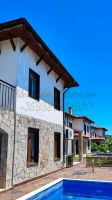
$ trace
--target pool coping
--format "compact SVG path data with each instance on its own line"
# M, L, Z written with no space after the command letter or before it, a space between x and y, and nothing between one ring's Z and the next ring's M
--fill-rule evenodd
M42 191L47 189L52 186L64 180L73 180L74 182L74 180L78 181L82 181L83 183L83 181L90 182L103 182L104 184L104 182L108 183L112 183L112 181L97 180L92 180L80 179L66 178L60 178L56 180L49 183L44 186L40 187L40 188L33 191L15 200L26 200L31 197L37 194L38 193L42 192Z

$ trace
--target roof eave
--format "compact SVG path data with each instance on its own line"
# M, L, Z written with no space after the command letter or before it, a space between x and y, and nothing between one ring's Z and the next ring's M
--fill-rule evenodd
M45 43L36 32L25 18L20 18L15 20L14 20L0 24L0 31L6 28L10 28L14 27L18 25L24 25L32 34L36 41L38 40L42 46L50 55L60 67L64 72L65 70L65 72L71 81L71 83L69 87L78 87L79 85L77 81L76 81L66 69L63 65L58 59L55 55L49 48ZM67 86L66 88L68 88Z

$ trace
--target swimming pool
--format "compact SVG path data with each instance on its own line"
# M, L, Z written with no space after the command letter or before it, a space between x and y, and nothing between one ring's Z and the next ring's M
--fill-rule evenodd
M59 179L43 187L24 196L18 199L19 200L91 200L112 200L112 182L95 181L91 180L87 180L69 179Z
M106 154L102 153L98 153L94 155L97 156L103 156L112 157L112 153L104 153Z

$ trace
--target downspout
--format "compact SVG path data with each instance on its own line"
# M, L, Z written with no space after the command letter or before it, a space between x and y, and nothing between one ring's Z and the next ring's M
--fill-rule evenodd
M65 96L66 92L72 87L68 87L70 88L67 88L65 92L63 94L63 163L65 163L65 117L64 110Z
M12 167L12 179L11 184L13 188L13 184L14 170L14 166L15 152L15 145L16 137L15 139L16 135L16 95L17 93L15 88L15 100L14 104L15 102L14 107L14 137L13 146L14 144L13 149L13 154Z

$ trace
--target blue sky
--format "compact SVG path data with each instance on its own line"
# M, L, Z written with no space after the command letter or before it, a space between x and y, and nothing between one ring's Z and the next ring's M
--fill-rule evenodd
M25 17L31 24L38 33L56 55L61 61L68 70L75 78L81 86L75 89L71 89L66 95L66 105L65 109L67 110L67 106L73 106L73 113L76 114L86 115L96 122L97 125L106 127L109 131L108 133L112 135L112 65L112 1L110 0L50 0L18 0L20 1L12 0L1 1L0 12L0 23L21 17Z

